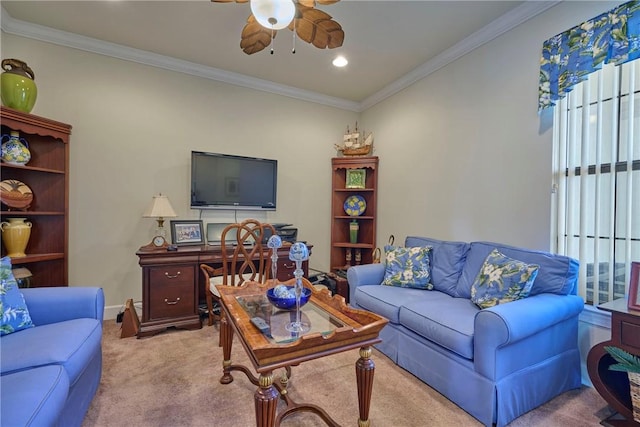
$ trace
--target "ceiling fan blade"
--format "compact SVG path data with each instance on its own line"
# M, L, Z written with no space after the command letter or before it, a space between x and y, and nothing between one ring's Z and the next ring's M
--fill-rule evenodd
M298 37L304 41L312 44L316 47L322 49L327 48L332 49L342 46L344 39L344 33L340 24L333 20L331 16L320 10L303 6L298 3L297 7L301 17L295 20L295 26ZM293 30L293 22L289 25L289 29Z
M225 3L229 3L233 2L238 3L246 3L250 1L248 0L211 0L211 2Z
M261 51L271 43L271 31L263 27L256 21L254 16L250 15L245 26L242 31L241 36L241 41L240 46L247 55L249 55ZM273 32L273 38L275 38L276 32Z
M325 5L329 5L334 4L340 1L341 0L299 0L296 2L306 7L315 7L317 3L318 4Z

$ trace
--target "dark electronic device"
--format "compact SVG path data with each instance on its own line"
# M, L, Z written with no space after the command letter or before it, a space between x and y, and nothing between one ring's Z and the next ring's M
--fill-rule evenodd
M297 228L288 227L293 224L272 224L274 227L277 235L280 236L282 241L286 242L295 243L297 240ZM269 228L266 228L264 234L263 243L266 243L271 236L271 232Z
M220 209L243 210L276 210L277 182L277 160L212 153L191 151L191 189L190 204L192 209Z
M170 245L167 247L167 251L177 251L178 249L177 245Z
M265 321L265 320L259 317L253 317L252 319L251 317L251 322L260 332L266 336L270 336L270 327Z

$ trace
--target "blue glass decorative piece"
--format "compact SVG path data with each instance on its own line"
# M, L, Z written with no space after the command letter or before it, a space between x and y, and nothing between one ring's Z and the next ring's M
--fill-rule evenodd
M267 296L270 302L276 307L283 310L291 310L296 308L296 301L295 286L286 286L281 284L267 290ZM311 290L307 288L302 288L302 291L300 299L300 307L307 303L311 295Z
M269 237L267 243L267 247L272 249L272 253L271 257L272 263L271 268L272 272L272 276L271 278L277 282L277 262L278 256L277 251L282 245L282 241L279 235L273 235Z
M309 251L307 246L301 242L296 242L291 247L289 255L289 259L295 262L296 266L296 270L293 272L296 279L295 288L296 310L296 320L288 324L286 328L289 332L300 333L308 331L310 328L309 324L301 322L300 317L301 298L303 286L301 281L303 274L302 263L309 259Z

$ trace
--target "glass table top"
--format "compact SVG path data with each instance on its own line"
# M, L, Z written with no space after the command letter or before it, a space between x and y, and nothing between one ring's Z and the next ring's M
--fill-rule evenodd
M302 335L317 334L327 335L339 328L346 325L338 319L316 305L311 301L301 307L301 321L310 325L310 330L301 334L292 332L286 330L286 325L296 320L296 310L281 310L272 305L264 293L259 295L253 295L237 296L236 299L239 304L251 318L256 317L262 318L270 327L270 333L264 336L274 344L284 344L292 342L296 340Z

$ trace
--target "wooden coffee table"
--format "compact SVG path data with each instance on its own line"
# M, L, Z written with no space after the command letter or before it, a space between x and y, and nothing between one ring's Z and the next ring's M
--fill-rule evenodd
M379 333L389 320L373 313L348 307L341 296L331 297L327 290L316 292L308 281L303 278L304 286L312 289L313 293L308 303L301 308L302 321L311 324L311 330L299 336L287 331L284 326L295 319L295 311L286 311L277 309L271 305L266 296L266 290L276 284L270 281L265 285L252 282L236 287L218 285L222 303L220 339L223 350L223 375L220 380L223 385L233 382L232 371L243 371L257 389L254 395L257 427L270 427L278 425L287 416L297 411L304 411L316 413L330 426L339 426L323 409L316 405L295 403L287 394L287 384L291 376L291 367L304 362L360 347L359 358L355 364L359 407L358 427L366 427L371 424L368 418L375 366L371 357L373 344L380 342ZM231 350L234 332L237 334L259 377L243 365L233 365L231 361ZM249 320L256 316L261 317L272 327L270 336L263 335ZM273 370L285 367L285 372L279 382L274 382ZM276 416L278 397L286 402L287 407ZM293 285L296 279L292 279L284 284Z

